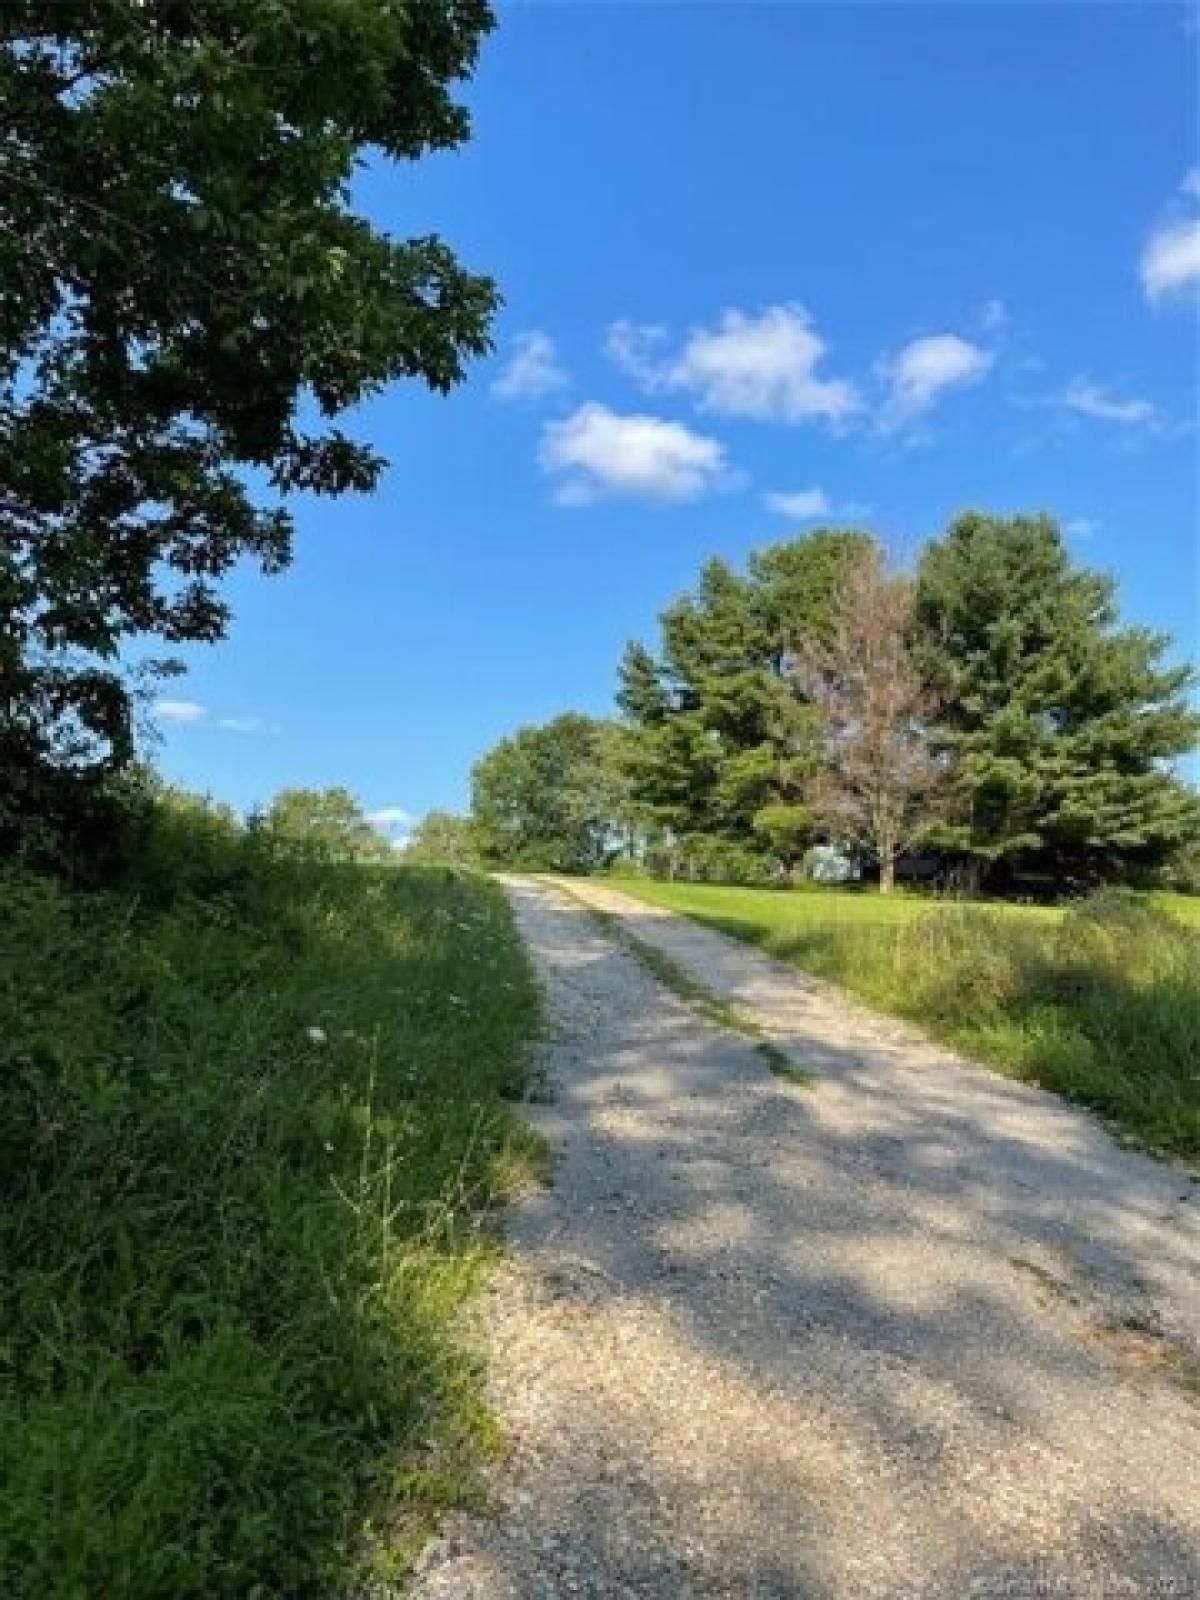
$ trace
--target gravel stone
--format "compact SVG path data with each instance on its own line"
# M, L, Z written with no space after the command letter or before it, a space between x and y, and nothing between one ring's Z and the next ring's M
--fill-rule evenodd
M677 1600L911 1597L1200 1593L1200 1415L1195 1378L1200 1351L1200 1195L1189 1173L1119 1147L1095 1119L1035 1089L989 1074L764 955L595 883L569 888L511 877L507 888L545 988L553 1032L541 1065L554 1099L529 1110L559 1152L554 1183L512 1211L512 1253L486 1305L491 1391L510 1443L486 1514L453 1516L423 1559L410 1591L415 1600L556 1600L562 1596ZM755 1022L818 1081L803 1088L771 1075L750 1041L701 1019L586 916L581 899L611 913Z

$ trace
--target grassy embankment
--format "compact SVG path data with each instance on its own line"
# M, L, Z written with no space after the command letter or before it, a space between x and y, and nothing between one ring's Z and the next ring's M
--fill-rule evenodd
M1131 1137L1149 1146L1195 1159L1200 1152L1200 903L1178 896L1101 895L1067 912L1047 908L938 902L915 897L832 890L746 890L622 878L618 887L644 900L676 910L846 987L870 1005L914 1020L942 1039L1013 1076L1033 1081L1095 1108Z
M403 1571L439 1509L471 1497L481 1456L495 1441L459 1316L490 1254L481 1210L530 1173L540 1154L506 1102L519 1092L537 1012L534 984L498 888L443 869L369 868L277 859L254 841L223 838L217 825L124 890L84 894L28 874L0 875L0 1234L4 1266L0 1342L0 1590L4 1595L161 1597L352 1596Z

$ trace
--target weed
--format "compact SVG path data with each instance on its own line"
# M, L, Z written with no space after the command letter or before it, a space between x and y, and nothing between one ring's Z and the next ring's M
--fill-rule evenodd
M25 872L0 877L0 1243L6 1268L0 1293L0 1591L9 1596L242 1597L253 1594L346 1595L377 1571L403 1569L441 1508L470 1500L493 1431L480 1398L478 1363L458 1331L461 1311L495 1251L480 1226L482 1212L540 1162L539 1148L505 1101L519 1092L538 1007L533 981L499 889L468 873L276 860L246 835L220 840L209 830L202 888L162 861L153 887L85 894Z

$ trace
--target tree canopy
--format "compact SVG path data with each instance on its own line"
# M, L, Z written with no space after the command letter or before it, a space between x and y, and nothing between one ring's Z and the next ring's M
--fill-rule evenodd
M806 792L816 814L836 843L847 846L877 865L881 891L892 888L897 863L929 829L953 783L949 755L935 747L933 724L940 708L934 693L922 677L912 649L912 592L908 579L888 572L881 551L869 551L848 574L838 594L838 615L831 637L806 642L797 651L796 674L821 715L823 759Z
M877 544L861 531L826 529L754 553L741 573L719 558L705 563L694 588L663 610L658 648L631 642L618 669L616 726L568 716L505 741L476 768L475 815L494 859L586 871L622 847L652 870L733 881L783 880L813 847L834 845L847 869L877 869L884 884L905 857L919 851L921 874L996 889L1058 890L1179 873L1200 836L1200 802L1174 769L1176 760L1196 744L1200 718L1186 703L1193 673L1167 661L1168 640L1145 629L1120 625L1113 580L1074 563L1052 518L1042 515L1002 518L971 512L926 546L914 577L889 574Z
M620 667L617 701L632 729L627 760L634 798L649 822L677 839L716 837L752 847L770 845L798 855L812 830L803 797L804 785L819 761L820 722L790 668L800 643L831 635L841 583L872 545L865 534L827 529L754 554L743 576L718 559L707 561L694 591L670 605L662 614L659 654L638 643L630 644Z
M492 863L566 872L588 872L601 865L618 843L619 775L613 758L611 725L576 713L566 713L543 725L526 726L498 744L476 764L472 776L472 813L481 852Z
M259 821L276 842L305 851L343 860L390 860L394 852L389 843L367 819L357 798L343 786L318 790L299 788L281 790Z
M350 207L349 184L368 150L404 162L462 142L469 125L449 86L470 72L491 16L485 0L144 0L137 4L11 0L0 18L0 91L6 110L0 149L0 749L0 827L43 803L47 784L109 773L131 756L131 709L120 653L133 641L214 641L228 623L217 581L243 557L274 573L290 560L293 528L285 497L300 490L333 495L372 487L384 464L374 450L336 427L336 416L394 379L411 377L444 391L485 348L497 294L490 280L466 272L436 236L390 239Z
M939 724L944 749L957 770L962 820L942 825L935 834L942 847L972 861L996 883L1020 870L1052 877L1111 878L1159 865L1198 831L1196 796L1175 776L1170 763L1195 745L1200 719L1185 703L1192 671L1164 662L1170 640L1143 628L1120 626L1112 578L1073 564L1054 520L1046 516L994 517L972 511L957 518L943 538L928 545L917 573L916 616L925 671L943 701Z
M443 810L432 810L418 822L404 851L405 860L428 860L463 866L475 865L479 859L479 843L475 826L471 818Z

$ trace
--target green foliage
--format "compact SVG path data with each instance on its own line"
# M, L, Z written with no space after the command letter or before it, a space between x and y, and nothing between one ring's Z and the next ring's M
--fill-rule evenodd
M404 853L404 862L421 861L437 861L464 866L478 865L480 858L480 847L476 828L472 819L445 811L435 810L426 814L418 824Z
M981 1060L1095 1108L1133 1137L1153 1147L1191 1157L1200 1156L1200 1081L1196 1074L1195 1040L1200 1036L1200 932L1147 896L1111 891L1093 897L1064 913L1044 908L937 902L910 897L811 889L783 893L632 881L626 890L653 903L671 907L850 989L873 1006L907 1017Z
M159 784L152 774L139 765L128 766L120 774L84 779L68 771L25 769L16 764L0 777L0 860L57 873L63 880L96 885L128 870L136 854Z
M497 294L489 280L468 275L438 238L389 239L348 206L351 179L367 150L405 161L461 143L469 125L447 86L470 71L491 17L485 0L400 5L391 0L145 0L130 5L9 0L0 23L0 90L6 113L0 176L0 654L0 845L11 845L31 817L93 805L97 784L131 757L131 704L119 657L129 640L213 641L228 622L217 581L244 557L275 573L290 559L292 524L282 501L297 490L332 495L372 488L384 464L371 448L339 432L332 419L395 379L412 376L441 391L459 381L467 359L484 351Z
M345 788L333 787L322 790L295 789L283 790L275 798L259 823L277 848L338 860L389 860L394 854L388 842L368 821L357 799Z
M1167 888L1182 894L1200 897L1200 829L1196 835L1170 857L1161 874L1163 882Z
M599 867L618 844L622 798L620 776L614 766L611 726L576 713L567 713L545 724L521 728L478 761L472 773L472 816L483 858L496 865L568 872L589 872Z
M475 1367L453 1330L488 1255L478 1209L506 1189L538 1154L504 1103L519 1091L536 1011L535 988L500 892L479 877L433 868L376 869L279 854L219 816L177 803L163 823L152 875L135 889L84 894L28 872L0 879L0 1252L6 1265L0 1292L0 1587L7 1596L238 1599L251 1595L346 1596L405 1566L438 1508L471 1497L479 1454L492 1440Z
M765 885L779 880L777 860L765 850L757 850L728 839L697 836L680 841L673 875L691 882L720 884Z
M901 585L878 583L875 605L852 617L849 598L880 553L861 533L826 530L754 554L743 576L718 559L705 565L696 588L663 612L660 654L631 643L621 664L617 699L628 727L624 762L646 867L673 876L709 876L687 864L699 840L723 841L760 856L769 852L782 873L792 873L811 843L833 838L880 860L882 876L916 843L940 857L944 873L1002 888L1017 881L1051 895L1108 879L1151 884L1184 860L1200 833L1200 803L1169 766L1195 742L1200 720L1185 704L1191 673L1161 664L1168 641L1145 630L1118 626L1111 579L1073 567L1053 522L1044 516L998 519L969 512L922 556L912 622L882 604Z
M935 836L942 847L979 863L1085 882L1116 878L1160 866L1200 831L1198 800L1164 765L1195 745L1200 719L1185 704L1192 673L1161 664L1169 640L1141 628L1119 628L1111 578L1072 566L1054 520L1044 516L1003 519L972 512L957 518L945 537L926 548L919 570L917 617L926 671L943 698L944 745L956 763L963 821L941 826Z
M790 661L801 643L832 632L840 584L871 545L866 535L829 529L754 554L743 577L715 558L704 566L696 590L668 607L661 617L661 649L657 658L639 643L630 645L622 662L617 700L631 729L627 765L636 809L651 829L675 839L709 836L761 854L768 843L786 868L801 855L808 838L801 809L804 784L820 759L820 721L797 687Z
M763 806L752 818L752 826L774 855L782 862L792 864L801 860L816 828L816 817L806 805L777 803Z

